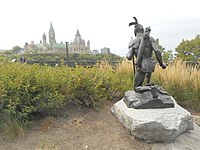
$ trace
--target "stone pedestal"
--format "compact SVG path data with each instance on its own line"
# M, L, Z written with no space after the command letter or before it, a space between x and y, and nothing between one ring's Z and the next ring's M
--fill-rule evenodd
M114 104L112 108L111 109L112 113L115 114L119 121L123 123L127 129L131 131L131 134L140 139L145 140L143 141L164 142L171 142L182 133L188 130L192 130L194 129L193 124L193 119L190 113L186 110L177 104L173 97L172 98L172 99L174 103L174 107L172 108L168 108L146 109L140 109L128 108L123 99Z
M135 92L134 90L130 90L125 92L124 101L127 106L127 107L131 108L140 109L159 108L169 108L174 107L174 102L171 96L165 91L163 89L161 86L156 85L154 86L145 86L137 87L137 90L141 92Z

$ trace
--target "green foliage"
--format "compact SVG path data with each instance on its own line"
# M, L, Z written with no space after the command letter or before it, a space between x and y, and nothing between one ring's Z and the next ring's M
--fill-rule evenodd
M158 43L158 48L161 52L165 51L165 48L161 45L160 44L158 37L156 40L157 45Z
M169 66L164 70L160 67L156 68L156 70L152 77L155 83L164 87L164 89L168 91L176 100L182 104L187 104L187 105L197 109L200 110L200 71L198 67L198 66L191 67L184 62L180 60L176 60L175 62L169 64Z
M89 61L93 61L95 62L103 60L110 61L114 61L121 62L122 60L123 59L119 56L114 54L98 54L94 55L90 54L82 54L70 53L69 56L69 60L78 61L82 60ZM66 54L64 53L48 53L46 54L24 54L24 57L28 60L62 60L60 59L66 60Z
M26 59L29 60L57 60L66 59L66 54L64 53L52 53L42 54L35 53L31 54L23 54Z
M81 104L92 107L97 107L102 101L111 100L113 95L123 97L125 91L132 89L133 71L131 62L124 61L114 69L106 62L101 62L99 65L92 68L86 68L82 67L70 68L64 65L57 67L53 67L45 65L30 65L23 63L9 63L4 61L0 63L0 129L10 136L13 137L24 134L23 126L24 127L30 124L33 114L37 113L56 114L57 110L64 107L70 102ZM191 68L187 66L182 62L169 64L166 71L158 67L153 75L154 82L164 87L171 95L175 97L178 102L186 102L190 105L200 108L200 71L196 68Z
M4 116L5 119L1 122L2 126L6 127L8 123L10 126L7 133L9 134L11 130L16 130L10 124L19 124L20 127L19 121L26 124L30 124L33 114L38 113L52 114L56 114L57 110L64 107L70 101L78 104L82 104L88 106L95 107L103 101L107 100L111 100L113 94L117 94L122 97L124 93L124 91L130 89L132 85L131 82L130 75L132 72L121 74L121 72L114 70L109 65L109 68L101 67L86 68L82 67L70 68L66 66L62 65L60 67L56 67L36 65L30 65L23 63L18 63L0 62L0 115ZM15 123L10 123L15 121Z
M30 115L34 112L39 112L47 110L50 112L52 112L62 104L62 95L59 94L58 89L59 88L56 82L59 76L54 77L51 71L48 67L44 66L44 69L39 66L35 65L29 66L25 64L15 63L1 63L1 77L0 75L2 89L0 94L2 95L0 99L2 104L3 111L13 116L17 116L18 119L23 120L30 120Z
M91 106L95 107L95 105L99 102L97 101L108 100L110 99L110 91L111 89L109 81L107 76L104 75L106 74L101 74L98 70L97 68L86 69L81 67L75 70L74 69L73 75L71 79L71 82L68 87L71 92L71 100L84 105Z
M14 46L13 48L13 52L17 54L19 53L22 48L19 46Z
M173 51L171 50L167 50L169 51L163 51L162 56L164 62L169 62L173 61L174 57L173 55Z
M174 56L173 55L173 51L171 50L165 50L165 49L161 44L160 46L159 39L156 39L156 43L158 44L158 48L162 53L162 58L164 62L171 62L172 61ZM155 61L156 59L155 55L154 54L153 57Z
M19 55L18 55L12 50L7 50L3 51L0 55L0 61L12 61L10 60L15 59L19 60Z
M0 61L12 61L10 60L15 59L20 60L20 56L18 54L22 48L18 46L14 46L12 50L7 50L3 51L0 55Z
M7 61L7 58L5 57L1 54L0 55L0 61Z
M196 62L200 61L200 35L197 35L194 39L190 40L185 40L183 39L181 43L177 46L175 50L176 50L177 54L177 58L179 58L185 61Z
M2 130L4 138L7 140L12 140L17 137L23 137L25 134L26 133L25 124L23 121L18 120L13 116L8 115L10 114L5 114L5 113L0 115L0 129Z

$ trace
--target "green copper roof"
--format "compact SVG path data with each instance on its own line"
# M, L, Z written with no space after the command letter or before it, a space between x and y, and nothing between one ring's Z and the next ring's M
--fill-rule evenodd
M38 43L40 44L36 44L36 45L38 48L42 48L43 47L43 43Z
M53 48L61 48L65 49L66 45L64 44L59 43L55 43L53 46Z

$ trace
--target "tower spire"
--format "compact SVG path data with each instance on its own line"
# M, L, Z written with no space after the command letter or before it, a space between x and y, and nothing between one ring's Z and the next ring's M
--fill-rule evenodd
M80 33L79 32L78 28L77 27L77 32L75 36L77 37L81 37Z
M51 21L50 25L49 34L49 43L51 47L52 50L54 44L56 43L55 36L55 32Z
M52 22L51 20L50 26L49 33L55 33L52 23Z

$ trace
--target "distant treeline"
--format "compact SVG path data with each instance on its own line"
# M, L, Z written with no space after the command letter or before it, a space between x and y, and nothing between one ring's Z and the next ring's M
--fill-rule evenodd
M71 67L74 67L78 65L79 66L92 66L97 65L101 62L100 61L96 61L84 60L68 60L70 61L62 60L27 60L27 62L26 60L27 64L38 64L45 65L54 66L67 65ZM117 61L107 61L111 66L115 66L119 64L121 62Z
M123 58L117 55L113 54L94 54L96 55L88 54L81 54L73 53L68 55L68 59L67 56L65 53L46 53L44 54L23 54L23 55L26 59L27 60L57 60L67 60L67 59L71 61L87 60L88 61L95 61L95 62L103 60L110 61L117 61L121 62L123 59Z

